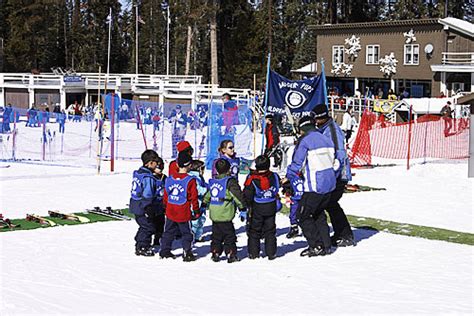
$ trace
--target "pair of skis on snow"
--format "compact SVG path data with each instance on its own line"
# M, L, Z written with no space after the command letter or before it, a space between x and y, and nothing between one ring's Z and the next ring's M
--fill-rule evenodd
M62 213L64 212L56 211L48 211L50 217L55 218L80 222L81 223L86 223L91 222L89 221L91 220L86 217L74 214ZM50 219L34 214L27 214L26 219L26 220L39 223L40 224L46 226L55 226L58 224L57 223Z
M0 216L0 229L8 228L11 229L16 228L21 226L18 224L13 224L10 219L6 218L5 219L1 213Z
M122 212L119 210L114 210L110 207L106 207L105 211L99 207L95 207L91 210L87 210L88 213L96 214L116 219L123 220L131 220L131 218L127 216Z
M88 210L88 213L96 214L116 219L125 220L131 220L131 218L125 215L119 210L114 210L110 207L107 207L104 211L100 207L96 207L92 210ZM82 223L86 223L90 222L90 219L84 216L73 214L65 213L58 211L48 211L50 218L56 218L66 220L76 221ZM44 226L48 226L52 227L57 225L57 223L50 219L39 215L33 214L26 214L26 221L36 222ZM5 218L0 213L0 229L8 228L12 229L20 227L20 224L13 224L9 219Z

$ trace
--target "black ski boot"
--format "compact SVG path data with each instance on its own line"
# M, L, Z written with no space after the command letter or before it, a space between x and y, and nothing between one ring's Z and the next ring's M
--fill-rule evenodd
M268 256L268 260L272 261L273 260L277 258L277 256L275 253L274 255L270 255Z
M237 262L241 260L236 256L236 254L232 252L231 252L228 254L228 258L227 262L230 263Z
M293 238L297 237L299 234L299 230L298 225L291 225L291 226L288 233L287 232L286 238L290 239Z
M331 250L329 249L325 249L322 247L321 246L317 246L316 248L309 247L301 252L300 255L301 256L306 256L310 257L317 256L323 256L331 253Z
M140 248L136 248L135 254L138 256L144 256L148 257L150 256L154 256L155 254L153 250L153 248L149 247L138 247Z
M164 252L166 253L160 253L160 258L163 259L176 259L176 257L173 253L169 252Z
M220 261L220 257L218 253L217 252L213 252L211 258L212 261L214 262L218 262Z
M186 251L183 255L183 261L186 262L191 262L196 260L198 258L193 254L192 250L190 250Z
M356 243L353 237L352 236L348 237L336 237L332 236L331 238L331 242L332 246L337 247L341 247L356 246Z

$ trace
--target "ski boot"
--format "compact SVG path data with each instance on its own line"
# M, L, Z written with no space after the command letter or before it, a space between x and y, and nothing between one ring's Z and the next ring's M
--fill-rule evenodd
M163 259L176 259L176 256L172 253L169 251L168 252L160 253L160 258Z
M331 242L332 246L337 247L341 247L356 246L356 243L353 237L352 236L348 237L338 237L332 236L331 238Z
M236 256L237 255L233 252L230 252L227 257L228 257L227 262L230 263L237 262L241 260Z
M155 254L155 253L151 247L138 247L140 248L136 248L135 254L138 256L145 256L147 257L156 255Z
M277 258L277 255L275 254L271 255L270 255L267 257L269 258L267 259L271 261Z
M301 256L306 256L310 257L317 256L323 256L331 253L331 250L329 249L325 249L322 247L321 246L317 246L316 248L309 247L301 252L300 255Z
M196 260L197 258L192 252L192 250L187 250L189 251L185 251L183 255L183 261L186 262L191 262Z
M216 252L212 252L211 260L214 262L218 262L220 261L220 257L218 253Z
M299 230L298 225L291 225L291 226L286 236L286 238L290 239L293 238L297 237L299 234Z

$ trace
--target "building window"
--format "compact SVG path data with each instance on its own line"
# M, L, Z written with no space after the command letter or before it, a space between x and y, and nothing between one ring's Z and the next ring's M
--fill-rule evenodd
M332 49L332 64L339 64L344 62L344 46L333 46Z
M367 45L366 48L366 64L378 64L379 62L379 54L380 46L378 45Z
M418 65L419 63L419 44L406 44L408 45L404 45L404 64L407 65Z

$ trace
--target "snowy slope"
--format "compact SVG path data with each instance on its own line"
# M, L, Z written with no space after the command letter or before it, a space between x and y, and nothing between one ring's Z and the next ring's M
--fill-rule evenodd
M357 247L339 249L331 256L311 258L300 258L299 253L305 246L303 239L288 241L284 236L287 230L278 229L279 258L275 261L246 259L234 264L211 262L209 254L209 242L195 246L200 259L192 263L184 263L181 259L171 260L137 257L133 253L133 237L137 227L134 222L106 222L93 224L0 234L0 303L0 315L35 314L149 314L266 314L270 315L307 314L459 314L472 315L472 268L473 248L469 246L359 230L354 232L359 242ZM245 254L245 234L241 226L239 230L239 252ZM278 227L286 226L288 220L285 216L278 216Z
M138 257L133 254L133 238L138 225L134 222L109 222L12 232L0 233L0 315L37 314L203 314L422 314L473 314L473 247L469 246L356 229L357 247L340 249L330 256L314 258L302 258L298 255L306 246L304 239L289 240L285 238L289 221L286 216L277 216L278 258L271 262L263 258L255 261L246 259L236 264L210 262L209 242L196 245L195 251L200 257L195 263ZM345 194L341 203L348 214L372 217L473 233L472 197L472 179L467 179L467 161L413 164L408 172L404 166L356 170L353 183L375 187L385 187L387 191L379 191ZM19 218L30 212L46 215L48 210L58 209L68 212L80 212L95 206L123 208L128 204L132 171L141 164L138 160L117 160L114 174L109 172L109 162L103 162L101 175L97 175L94 159L87 159L87 149L74 160L65 161L68 166L47 165L34 161L22 163L0 162L0 213L10 218ZM138 157L144 147L129 130L128 156ZM234 221L238 228L240 257L246 256L246 237L240 221ZM122 139L126 139L124 125L121 130ZM177 243L175 253L181 254ZM32 140L26 136L19 141Z
M387 191L376 191L351 194L345 194L340 203L348 214L372 217L402 222L474 233L472 212L473 200L473 180L467 177L467 162L462 162L414 164L408 172L405 166L381 167L370 169L356 169L352 171L356 173L353 183L375 187L384 187ZM95 206L121 208L126 207L128 203L132 171L139 166L140 161L116 161L116 173L109 173L109 162L103 162L101 175L93 168L78 168L19 163L0 163L0 166L10 164L10 168L0 168L0 191L1 211L6 217L19 218L33 211L47 216L47 211L56 209L71 212L80 212ZM241 175L241 184L245 176Z

